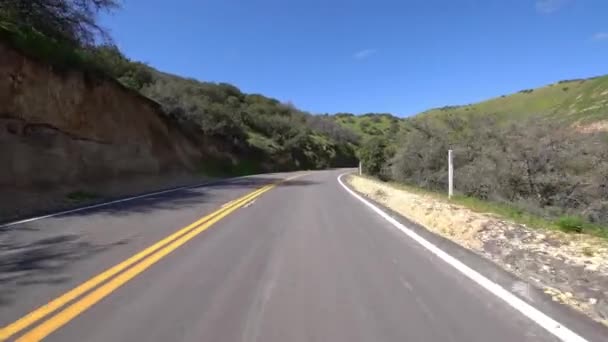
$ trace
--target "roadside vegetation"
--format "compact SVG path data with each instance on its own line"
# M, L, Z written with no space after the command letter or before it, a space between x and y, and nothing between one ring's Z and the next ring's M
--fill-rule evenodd
M361 147L360 154L366 173L381 179L433 191L445 192L447 188L447 149L454 149L455 189L459 195L454 200L475 208L498 213L524 223L572 232L583 232L607 236L608 217L608 76L585 80L566 80L547 87L532 89L473 105L446 107L426 112L404 120L402 128L395 136L383 136L365 141Z
M532 228L561 231L567 233L580 233L608 239L608 227L603 224L594 224L579 216L562 215L560 216L549 216L536 214L512 203L483 200L478 198L461 194L456 194L449 200L445 190L430 190L417 186L395 181L383 181L387 184L396 189L403 190L410 193L427 196L443 201L459 205L481 214L491 214L506 220ZM377 176L363 175L363 178L374 180L381 180Z
M197 142L206 157L201 163L200 172L212 176L244 174L267 171L353 166L361 159L366 174L432 191L444 191L447 186L447 149L455 150L455 183L458 196L455 200L468 201L470 206L484 207L524 221L533 216L561 229L576 232L606 231L598 227L608 226L608 77L566 80L541 88L524 90L476 104L437 108L407 119L398 118L390 114L354 114L312 115L289 104L257 94L247 94L230 84L205 82L164 73L124 56L96 21L98 12L117 10L118 2L114 0L8 0L0 2L0 39L28 55L51 65L59 71L82 70L89 78L113 78L125 87L160 104L168 118L178 123L191 139Z
M402 128L404 120L388 113L369 113L360 115L356 115L349 113L338 113L331 116L337 123L350 130L359 136L363 142L372 138L396 136Z
M118 9L118 2L113 0L8 0L0 3L0 39L26 54L51 65L58 71L80 70L93 80L97 78L111 78L128 88L159 103L169 119L175 120L192 139L198 142L206 157L201 163L200 172L213 176L246 174L256 172L302 169L314 169L356 165L355 149L359 141L359 136L326 116L314 116L289 104L257 94L245 94L231 84L205 82L164 73L142 63L131 60L122 54L105 31L96 22L96 15L100 12Z

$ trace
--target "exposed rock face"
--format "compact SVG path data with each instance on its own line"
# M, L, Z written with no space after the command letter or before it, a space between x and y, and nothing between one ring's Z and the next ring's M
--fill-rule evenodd
M79 71L57 71L49 66L24 56L0 41L0 188L24 189L49 188L59 184L83 184L137 174L157 174L170 171L192 168L200 156L198 149L182 132L175 123L165 117L157 104L111 80L94 79Z

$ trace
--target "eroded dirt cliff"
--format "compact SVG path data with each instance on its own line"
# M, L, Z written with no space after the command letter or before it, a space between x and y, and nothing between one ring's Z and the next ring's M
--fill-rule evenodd
M45 64L26 57L0 42L0 166L0 186L18 188L51 187L57 184L70 184L100 181L132 174L153 174L193 167L198 157L197 147L185 137L174 123L165 117L159 107L153 102L109 79L94 78L80 71L58 71Z
M84 190L96 192L101 197L114 197L149 191L174 185L194 180L190 173L202 159L200 142L194 142L177 123L165 115L158 104L124 87L112 79L95 76L75 70L57 70L47 64L27 57L0 41L0 221L34 213L67 207L75 205L65 201L65 195L71 191Z

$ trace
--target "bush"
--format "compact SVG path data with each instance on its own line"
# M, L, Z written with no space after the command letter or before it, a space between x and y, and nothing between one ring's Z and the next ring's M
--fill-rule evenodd
M582 233L585 225L585 221L579 217L573 216L562 216L556 223L560 230L571 233Z
M96 22L97 13L117 8L118 0L5 0L0 2L0 37L16 48L30 56L51 64L58 69L70 70L76 68L86 72L87 76L113 78L159 103L168 117L177 120L189 137L198 142L205 158L211 162L205 164L207 172L227 173L230 169L245 173L255 170L286 170L298 168L325 168L331 166L354 166L356 160L353 146L360 140L355 133L342 127L327 116L314 116L299 110L292 103L285 103L257 94L244 94L235 86L225 83L202 82L161 73L142 63L132 61L122 54ZM340 117L352 120L352 114L344 113Z
M555 218L561 215L578 215L585 220L599 224L608 223L608 186L608 151L604 134L580 134L553 121L536 122L532 119L506 125L488 115L476 117L472 120L465 117L444 115L440 117L428 116L410 119L395 146L396 150L393 158L385 162L384 167L391 167L390 179L432 190L444 191L447 187L447 150L454 149L454 166L455 189L462 194L485 200L509 203L525 203L526 211Z
M65 0L3 0L0 4L0 20L14 24L20 29L35 31L55 41L66 43L76 47L92 46L99 38L108 39L108 35L96 22L96 14L103 11L110 11L118 7L118 2L114 0L81 0L77 1Z
M360 148L359 153L359 158L363 165L363 172L366 174L379 177L385 180L389 178L386 165L391 156L388 147L387 142L382 138L378 137L374 137L365 142Z

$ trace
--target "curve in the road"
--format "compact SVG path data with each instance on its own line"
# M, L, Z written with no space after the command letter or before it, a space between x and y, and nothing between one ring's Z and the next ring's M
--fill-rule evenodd
M511 306L561 340L571 342L589 342L571 330L542 312L527 303L511 293L498 284L492 281L442 250L415 232L399 222L378 207L368 201L345 185L341 178L349 173L343 173L336 178L340 184L348 193L356 198L416 242L448 264L485 289Z
M46 304L38 308L12 323L0 329L0 342L5 340L25 329L96 287L109 280L108 282L42 323L21 337L16 341L39 341L99 301L161 259L197 235L201 233L226 216L260 196L282 182L294 179L303 175L297 175L284 180L268 185L221 206L220 209L194 222L118 264L106 270Z

